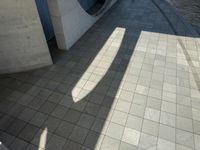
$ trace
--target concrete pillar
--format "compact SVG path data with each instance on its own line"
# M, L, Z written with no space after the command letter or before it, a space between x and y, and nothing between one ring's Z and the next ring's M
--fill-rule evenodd
M44 34L39 17L35 2L35 0L0 0L0 73L6 73L24 71L45 66L52 64L52 60L49 51Z
M51 15L57 42L59 48L62 49L66 50L70 48L90 27L104 14L102 13L101 15L97 16L93 16L88 14L80 5L78 0L48 0L49 9ZM107 2L110 1L104 12L110 8L117 0L107 0Z

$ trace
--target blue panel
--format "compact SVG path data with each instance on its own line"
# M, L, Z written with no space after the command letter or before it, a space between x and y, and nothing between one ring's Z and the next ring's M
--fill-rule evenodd
M50 16L49 10L48 7L47 0L36 0L36 3L40 17L43 28L47 41L54 37L54 32L52 22Z

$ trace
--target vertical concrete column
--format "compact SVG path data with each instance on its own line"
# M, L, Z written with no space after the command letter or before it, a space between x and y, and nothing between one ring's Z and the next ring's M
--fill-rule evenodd
M0 0L0 73L6 73L22 71L28 70L45 66L52 64L52 60L49 51L44 34L39 17L35 2L34 0Z
M62 49L66 50L70 48L90 27L104 14L102 13L101 15L97 16L93 16L88 14L80 5L78 0L48 0L49 8L52 19L53 24L57 42L59 48ZM104 12L110 8L117 0L111 0L111 2Z

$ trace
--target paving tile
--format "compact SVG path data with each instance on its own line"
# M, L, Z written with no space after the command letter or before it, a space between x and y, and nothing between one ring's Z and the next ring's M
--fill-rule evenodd
M164 101L162 101L162 105L161 109L162 111L174 114L176 114L176 104Z
M186 146L192 148L194 148L194 138L192 137L194 137L192 133L185 131L177 129L176 132L176 143Z
M59 93L53 92L48 98L47 100L54 103L59 103L64 96L62 96L64 95Z
M121 142L120 145L119 150L137 150L137 147L133 145L123 142Z
M22 130L19 135L19 138L23 139L25 141L30 142L38 131L40 129L35 126L28 124L22 129Z
M73 130L71 136L70 134L69 139L81 144L83 144L88 133L88 129L76 126Z
M132 145L138 146L140 137L140 132L136 130L134 130L130 128L125 128L122 139L122 141L128 143Z
M194 132L195 133L200 135L200 122L198 121L193 120L193 124Z
M120 99L122 99L126 101L131 102L133 98L133 95L135 95L131 92L124 90L123 89L120 93Z
M15 140L15 137L5 132L0 132L0 138L2 143L7 147L9 147L11 143Z
M49 101L45 102L40 108L39 111L47 114L51 114L55 108L56 106L56 104L51 102L47 102Z
M175 143L165 140L161 139L158 139L158 143L157 150L176 150L175 145Z
M147 134L143 133L141 133L139 144L139 147L145 149L155 149L157 144L157 137Z
M119 100L117 103L116 107L116 111L117 110L127 113L128 113L130 108L131 103Z
M192 120L192 109L189 107L188 107L181 105L177 105L177 115L182 117L191 118Z
M200 111L196 109L193 108L192 111L192 115L194 120L200 121Z
M62 119L64 117L68 110L68 108L61 105L57 105L51 114L52 116Z
M169 92L167 91L163 91L162 95L162 99L169 102L176 103L176 97L177 97L176 93Z
M19 113L20 115L23 110L24 112L25 106L15 103L17 104L13 105L13 106L8 112L8 114L15 117L19 116Z
M37 149L42 148L40 149L45 149L47 144L50 139L52 135L52 133L47 129L49 128L46 128L42 129L38 130L38 131L35 135L31 142L33 145L37 145L39 148Z
M135 93L142 94L143 95L147 95L149 90L148 87L143 86L141 85L137 85L136 88Z
M20 150L25 149L28 145L28 143L20 139L16 138L13 142L9 147L10 150Z
M189 119L182 117L178 117L177 115L176 120L176 128L191 132L193 132L193 123L191 119Z
M195 145L195 149L199 150L200 148L200 135L195 134L194 137Z
M30 121L36 112L35 110L29 108L25 108L27 109L24 109L24 111L22 111L20 115L17 117L20 119L27 122Z
M159 122L160 115L160 111L150 108L146 107L145 112L144 118L147 119L157 122Z
M92 130L99 133L105 134L107 130L109 123L108 121L101 119L96 119L93 125L92 126L91 130Z
M159 124L155 122L148 120L144 119L143 124L142 130L144 133L151 134L151 135L158 136L159 126Z
M193 149L182 145L176 144L176 150L193 150Z
M125 113L115 110L117 111L113 111L113 116L112 114L111 122L119 124L124 126L126 124L127 116L128 116L127 113Z
M119 140L123 137L122 136L124 130L124 127L120 125L114 123L110 123L108 126L106 134L108 136Z
M75 125L71 123L64 121L62 121L55 131L55 135L56 134L62 137L66 138L70 137L69 136L72 132Z
M11 125L10 123L10 126L8 126L7 132L12 135L17 136L19 133L20 135L21 130L25 127L26 124L27 123L21 120L17 119L13 121Z
M79 122L78 120L77 125L90 129L95 119L95 117L90 115L86 114L83 113L80 117Z
M88 102L90 103L87 103L87 104L84 110L86 111L84 112L92 115L97 115L97 114L99 110L99 105L92 103Z
M164 112L161 112L160 117L160 123L170 126L175 127L176 120L176 116L172 114Z
M58 150L62 150L63 147L66 142L66 139L56 135L52 135L52 136L48 142L47 141L46 149L49 150L56 150L54 149Z
M141 105L146 106L147 98L145 95L137 94L135 94L133 99L133 103Z
M61 121L61 120L58 119L52 116L49 116L42 126L45 128L47 127L49 131L54 132L52 131L56 131L55 130L59 125Z
M132 104L129 112L130 114L140 117L144 117L145 107L140 105L134 104Z
M31 120L30 123L38 127L41 127L46 120L48 116L49 115L42 113L38 112L37 111Z
M92 131L91 130L88 134L88 135L85 140L84 145L89 148L91 149L95 149L96 147L97 142L99 139L99 135L100 137L99 133Z
M81 150L82 145L78 143L71 141L67 141L64 146L63 149L63 150L67 149L74 150Z
M117 150L119 148L120 142L120 141L109 137L105 136L102 143L100 150Z
M129 115L126 123L126 127L137 130L138 131L140 131L142 127L142 125L143 119L139 117L131 115Z
M175 137L176 139L175 132L175 128L160 124L159 131L159 138L160 138L173 142L175 142Z
M162 101L158 99L150 97L148 97L147 102L147 107L152 108L157 110L161 110L161 105Z
M81 112L71 109L65 114L65 115L63 119L72 123L76 123L79 119L81 115Z

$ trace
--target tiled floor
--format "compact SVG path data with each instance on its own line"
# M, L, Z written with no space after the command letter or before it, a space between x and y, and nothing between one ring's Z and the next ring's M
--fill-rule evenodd
M11 150L89 150L200 150L200 60L200 49L197 38L173 35L173 31L164 17L150 0L121 0L100 20L67 52L62 54L54 65L49 67L23 73L0 76L0 141Z

